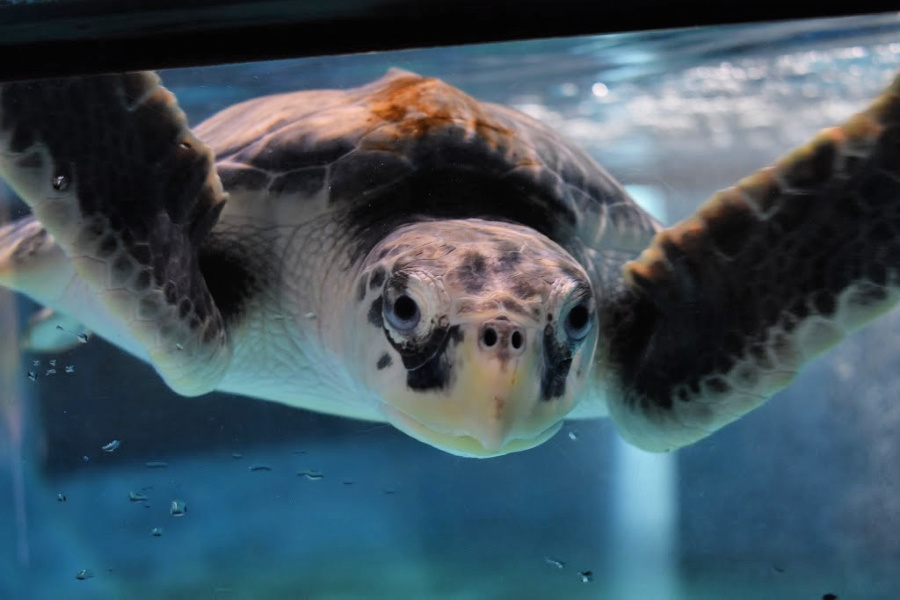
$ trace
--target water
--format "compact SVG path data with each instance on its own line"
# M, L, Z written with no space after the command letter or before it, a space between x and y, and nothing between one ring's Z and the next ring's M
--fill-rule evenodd
M442 454L385 426L358 423L219 394L188 400L169 393L152 370L95 338L62 355L21 353L16 335L36 306L5 294L1 303L0 372L3 433L0 437L0 599L283 598L576 598L743 599L894 598L900 590L900 489L895 466L900 458L900 411L896 403L899 314L890 314L806 368L793 385L751 415L673 456L648 455L626 448L608 421L570 422L553 440L533 450L482 462ZM893 14L840 20L713 28L271 62L163 72L164 81L177 94L192 123L236 101L281 90L359 85L396 66L439 77L483 99L510 104L550 123L583 145L667 222L688 215L704 198L859 109L886 84L900 63L900 19ZM3 203L16 217L23 209L7 192Z

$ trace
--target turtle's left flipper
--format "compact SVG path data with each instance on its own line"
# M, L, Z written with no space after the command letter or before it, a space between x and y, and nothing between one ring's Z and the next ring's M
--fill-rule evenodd
M222 319L198 267L197 248L217 219L226 198L213 165L212 152L191 134L172 94L162 87L155 73L131 74L0 84L0 174L13 186L68 257L78 275L93 289L103 306L139 344L170 386L181 394L194 395L215 389L230 362L231 351Z
M694 216L658 234L644 254L624 268L629 291L608 304L604 326L609 344L600 358L601 378L607 382L610 413L627 439L649 450L668 450L696 441L753 409L790 381L800 366L841 339L847 333L888 310L897 302L900 285L900 78L867 109L837 128L825 130L813 141L764 170L713 196Z

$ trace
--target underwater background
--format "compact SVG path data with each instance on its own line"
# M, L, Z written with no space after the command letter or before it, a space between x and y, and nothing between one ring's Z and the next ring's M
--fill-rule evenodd
M21 352L17 335L38 306L0 290L0 600L350 598L691 599L894 599L900 594L900 417L900 312L880 319L804 369L791 386L755 412L709 438L669 456L650 455L625 446L609 421L569 422L553 440L531 451L482 461L449 456L383 425L350 421L218 393L189 400L170 393L152 369L96 338L58 356ZM900 16L890 15L704 28L313 58L162 71L162 77L194 124L236 101L285 90L360 86L395 66L444 79L478 98L512 105L550 124L587 149L650 210L670 224L690 214L706 198L864 107L900 69ZM0 210L19 217L24 209L7 188L0 188ZM173 500L187 508L183 516L172 515Z

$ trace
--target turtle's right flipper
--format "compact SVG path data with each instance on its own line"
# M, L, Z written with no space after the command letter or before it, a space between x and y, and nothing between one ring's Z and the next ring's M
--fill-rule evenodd
M695 441L750 411L788 383L803 364L842 339L844 335L893 307L900 297L900 78L870 107L841 126L824 131L810 143L710 199L696 215L657 234L648 250L624 268L630 291L610 304L607 334L609 344L601 374L611 382L609 411L626 437L638 445L651 450L669 450Z
M0 84L0 173L30 206L34 214L67 255L78 275L94 290L104 307L137 342L169 385L180 394L195 395L213 390L220 381L230 363L231 351L223 321L198 267L197 249L216 221L226 198L214 168L212 152L192 135L173 95L161 86L158 77L150 72L116 75Z

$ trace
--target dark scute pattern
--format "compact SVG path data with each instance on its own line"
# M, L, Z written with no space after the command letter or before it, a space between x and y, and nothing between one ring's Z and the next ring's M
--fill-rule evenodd
M543 370L541 376L541 399L545 401L557 398L565 394L566 388L566 383L571 366L574 349L569 345L559 342L556 337L555 330L552 324L547 324L544 329L543 338Z
M463 340L458 326L453 326L448 329L444 327L436 328L432 334L424 343L417 347L403 347L395 345L396 350L400 351L404 366L407 370L407 385L410 389L418 391L425 391L446 389L452 380L453 366L448 353L448 346L452 341L455 346Z
M78 208L87 224L95 217L106 218L119 242L143 264L152 265L155 286L165 285L167 301L176 306L183 299L189 299L199 314L210 314L213 305L199 271L195 247L213 228L224 203L209 183L212 155L200 144L185 143L182 114L150 73L128 74L3 84L2 94L3 128L13 127L12 144L26 146L37 139L47 146L56 166L54 177L64 177L77 192ZM106 235L105 227L97 224L92 232L88 227L83 234ZM111 239L103 239L100 253L112 252L113 246Z
M500 178L490 172L448 168L419 170L387 187L372 190L366 202L358 202L347 207L347 224L355 241L353 249L355 259L367 253L389 233L401 225L415 221L423 217L438 218L490 218L528 225L565 246L571 238L565 225L575 218L553 199L550 192L532 188L521 181Z
M244 189L257 190L266 188L269 182L270 176L266 173L257 169L229 164L225 165L220 164L217 168L218 173L225 189L231 191L239 189Z
M456 336L459 329L458 325L450 327L443 325L434 328L425 339L413 340L404 340L398 343L385 330L385 335L390 344L397 350L401 357L404 367L411 371L421 368L427 362L446 347L449 337Z
M378 81L356 89L304 92L259 99L243 106L241 114L212 119L198 129L209 138L222 163L239 164L274 175L317 166L330 168L327 186L333 206L345 214L355 259L365 254L392 229L423 217L454 218L478 217L511 221L530 226L565 246L571 243L577 223L592 231L607 206L620 205L616 218L650 232L650 220L626 199L619 185L590 157L535 120L510 109L479 102L441 81L393 71ZM278 116L259 139L225 134L231 118L249 127L265 120L277 109Z
M329 182L331 186L331 195L332 201L363 201L366 196L381 187L392 183L409 175L413 167L401 156L394 153L374 151L359 151L342 158L333 165Z
M376 366L378 370L382 370L390 366L393 362L391 356L387 353L383 353L379 358L377 362Z
M383 306L383 297L379 295L371 304L367 315L367 319L370 324L380 329L382 329L384 325L382 312Z
M319 167L302 169L286 173L276 177L268 189L270 193L278 195L285 195L294 194L304 197L312 196L320 192L325 184L326 176L326 169Z
M723 382L711 376L727 373L746 353L756 357L758 366L771 368L771 359L752 349L761 349L777 324L792 332L802 320L816 314L831 318L836 310L838 295L853 285L868 302L879 302L888 296L884 284L897 281L900 264L900 148L893 130L887 129L866 159L849 161L839 158L837 142L824 135L778 164L775 170L763 171L715 197L695 217L661 233L653 242L666 261L643 259L627 267L633 288L610 299L601 316L601 337L608 337L613 359L631 401L670 409L676 388L698 392L701 382L713 391L724 392ZM769 348L782 360L790 349L788 339L780 333Z
M372 273L370 277L369 284L370 289L375 289L379 287L383 284L386 277L386 270L382 266L378 266Z
M487 264L485 257L481 254L477 252L469 252L464 256L460 271L460 277L462 285L467 293L476 294L483 290L487 282L488 273L486 268Z
M242 164L250 165L258 169L272 173L287 172L298 168L317 166L323 167L332 164L355 148L352 139L338 137L334 138L323 137L320 131L302 121L298 121L283 128L276 134L247 146L234 153L221 154L219 158Z

